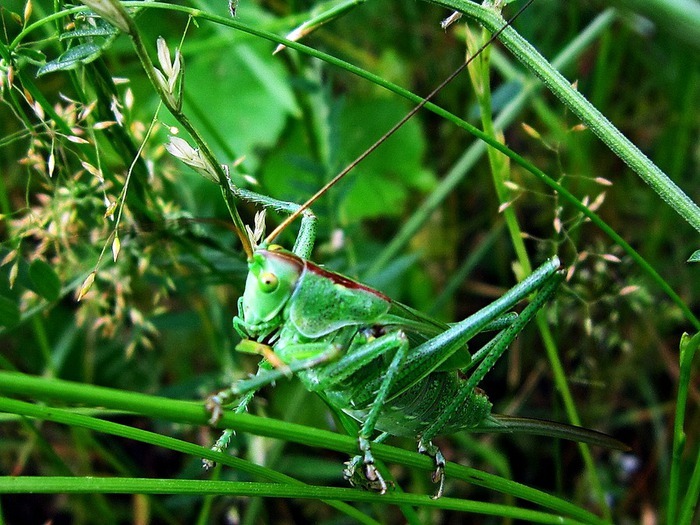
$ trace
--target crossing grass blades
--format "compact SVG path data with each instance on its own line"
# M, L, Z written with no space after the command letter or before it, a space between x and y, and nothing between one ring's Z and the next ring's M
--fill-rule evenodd
M468 64L469 60L379 140L303 205L277 200L226 184L224 190L232 200L238 198L291 215L264 239L264 212L257 216L255 231L237 231L247 256L249 272L233 326L242 339L236 350L263 356L256 376L238 381L206 400L212 424L218 423L225 406L236 403L235 412L243 413L258 390L282 378L296 376L309 391L317 392L330 404L356 419L361 425L358 436L358 455L347 461L343 476L353 485L384 493L390 485L376 467L371 445L392 436L416 437L419 452L434 458L435 470L431 478L436 485L435 499L443 495L445 458L432 441L438 435L463 431L506 433L519 432L564 439L623 450L627 446L606 435L591 430L553 422L491 413L489 397L477 386L517 336L555 294L564 276L557 256L550 259L497 300L462 321L449 326L392 299L376 290L311 262L317 220L308 207L403 124ZM278 235L301 215L301 228L291 251L273 243ZM471 355L468 342L482 332L493 332L490 340ZM226 430L213 448L220 451L226 448L234 431ZM519 316L510 311L527 297L531 299Z

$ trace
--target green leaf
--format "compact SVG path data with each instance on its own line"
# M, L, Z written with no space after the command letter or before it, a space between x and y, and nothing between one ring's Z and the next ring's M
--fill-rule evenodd
M61 284L60 279L49 264L41 259L36 259L31 265L29 269L29 273L32 284L32 288L35 292L49 301L55 301L60 296Z
M253 76L260 84L261 88L278 104L286 111L297 117L301 116L300 110L297 106L294 96L287 83L280 82L280 72L275 62L271 62L265 57L260 56L252 47L245 45L239 46L238 55L243 63Z
M75 46L64 53L57 59L49 62L38 70L37 76L41 76L50 73L58 71L65 71L74 69L83 64L86 64L98 58L102 52L104 46L91 42Z
M313 194L326 180L346 166L406 114L411 105L383 97L365 97L358 101L350 101L342 107L342 114L337 118L330 102L324 110L331 114L329 128L323 131L331 136L318 139L332 144L330 174L324 172L324 166L309 155L308 142L301 125L294 125L279 147L269 155L263 168L265 185L276 198L301 203ZM316 211L321 212L325 203L339 208L339 213L343 220L352 223L362 219L400 215L405 211L412 193L428 191L435 185L435 176L421 164L427 144L416 121L411 119L408 123L365 159L334 189L334 196L326 196L324 203L316 204Z
M435 185L435 176L422 166L426 145L425 139L416 120L411 119L347 176L351 186L339 204L344 218L351 222L363 219L389 215L397 216L402 214L409 203L409 196L416 191L425 192ZM346 165L372 143L370 137L379 136L401 119L410 107L403 102L385 98L374 98L348 104L341 118L342 153L345 157L342 166ZM377 133L367 133L367 126L376 129Z
M281 62L270 63L265 57L272 51L267 43L245 42L203 54L187 64L187 95L194 105L200 107L209 120L208 125L216 128L218 134L225 138L228 146L236 155L246 153L246 168L254 173L258 159L254 155L255 150L269 148L275 144L284 127L289 115L299 115L299 110L287 79L287 74ZM201 125L203 116L194 116L196 125Z
M65 32L60 35L59 39L63 41L64 40L76 38L95 37L110 37L118 33L118 30L113 26L107 24L103 24L96 27L87 27Z
M694 263L696 262L700 262L700 250L696 250L690 257L687 261L688 262Z
M10 299L4 296L0 296L0 326L4 326L9 328L14 326L20 322L20 314L19 309L16 303Z

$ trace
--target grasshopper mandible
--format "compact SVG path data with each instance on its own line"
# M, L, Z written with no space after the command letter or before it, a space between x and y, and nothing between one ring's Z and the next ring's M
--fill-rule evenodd
M523 328L555 293L563 278L559 259L554 256L496 301L454 325L443 324L363 284L310 262L315 238L315 217L308 207L357 163L358 159L303 205L279 201L235 187L224 188L238 197L291 215L258 245L259 236L238 232L247 253L249 272L233 325L242 340L235 349L264 356L256 376L242 380L206 400L214 425L220 417L224 406L238 399L237 413L245 410L257 390L283 377L295 374L308 390L320 393L329 403L361 422L358 438L359 455L348 461L343 475L352 483L385 493L388 485L375 465L371 444L375 441L383 441L387 435L418 437L418 451L435 460L433 480L438 486L435 497L443 495L445 458L431 440L437 435L461 431L520 432L557 437L614 448L626 448L612 437L590 430L552 422L491 414L492 403L478 385ZM299 233L291 252L273 243L277 235L298 216L302 216ZM483 331L495 331L494 337L471 356L466 343ZM373 147L370 152L430 99L437 89ZM519 316L508 312L520 302L530 296L530 301ZM224 449L232 432L227 431L214 447Z

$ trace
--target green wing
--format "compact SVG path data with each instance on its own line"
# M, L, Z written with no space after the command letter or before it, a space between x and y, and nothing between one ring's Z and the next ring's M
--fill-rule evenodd
M436 320L427 315L404 304L392 301L391 307L386 315L382 319L382 324L396 326L402 329L406 332L413 344L418 344L438 335L448 329L449 325ZM455 353L442 363L435 371L448 371L466 368L471 363L471 356L466 345L463 350Z
M386 319L385 324L396 325L410 332L416 332L425 335L427 339L433 337L448 329L449 325L436 320L425 314L408 306L392 300L388 314L383 318Z

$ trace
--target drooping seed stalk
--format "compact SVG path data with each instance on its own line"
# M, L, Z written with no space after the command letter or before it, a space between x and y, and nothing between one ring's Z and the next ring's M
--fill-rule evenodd
M128 35L131 39L136 53L149 80L164 105L194 140L199 150L215 173L222 191L223 196L244 250L249 259L252 255L252 247L242 220L237 210L234 196L230 190L228 177L223 168L204 139L182 111L179 97L173 97L172 93L168 92L156 73L156 69L150 57L142 39L137 25L121 3L116 0L82 0L85 4Z

